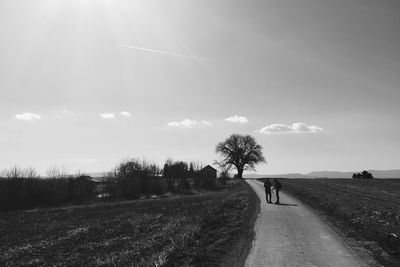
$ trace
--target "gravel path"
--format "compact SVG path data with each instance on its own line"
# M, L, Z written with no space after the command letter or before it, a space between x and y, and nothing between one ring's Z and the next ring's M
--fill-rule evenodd
M260 212L255 224L255 229L256 235L252 245L252 249L246 261L245 266L253 267L260 266L333 266L341 267L372 266L362 260L335 232L307 207L297 200L281 192L281 205L271 204L266 203L263 184L255 180L247 180L248 184L253 188L261 200Z

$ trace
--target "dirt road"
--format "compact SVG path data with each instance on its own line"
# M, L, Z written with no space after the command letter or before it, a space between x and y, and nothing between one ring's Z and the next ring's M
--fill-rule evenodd
M256 221L255 228L256 235L252 245L252 249L246 261L246 266L252 267L261 266L339 266L341 267L371 266L370 262L360 258L341 238L316 215L312 211L297 200L281 192L281 205L271 204L266 204L264 188L262 183L254 180L246 180L261 199L261 203L260 212ZM273 194L273 201L275 201Z

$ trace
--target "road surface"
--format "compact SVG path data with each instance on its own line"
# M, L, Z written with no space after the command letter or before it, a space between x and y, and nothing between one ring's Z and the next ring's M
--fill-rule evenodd
M307 207L299 201L292 197L280 192L280 199L281 205L271 204L266 204L264 188L261 182L254 180L247 180L248 184L255 190L261 201L260 212L255 224L255 240L253 241L252 248L245 265L250 267L263 266L334 266L341 267L372 266L361 259L335 232ZM272 200L275 201L274 194Z

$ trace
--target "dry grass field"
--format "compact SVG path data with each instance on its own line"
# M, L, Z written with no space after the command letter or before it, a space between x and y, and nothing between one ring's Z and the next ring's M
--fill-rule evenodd
M366 248L382 263L386 266L400 266L400 179L375 179L371 180L353 179L281 179L284 191L292 195L325 214L340 230Z
M0 213L0 266L141 266L151 266L214 265L212 266L225 265L233 266L240 263L247 254L247 244L251 241L252 225L249 219L255 216L257 198L246 183L240 182L219 191L199 193L187 196L180 196L151 200L142 200L60 208Z

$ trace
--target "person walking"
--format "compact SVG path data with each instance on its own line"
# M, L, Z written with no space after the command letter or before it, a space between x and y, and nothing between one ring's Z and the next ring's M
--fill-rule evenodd
M271 184L269 179L266 179L264 182L264 186L265 190L266 198L267 203L272 203L271 197L272 198L271 188Z
M280 204L279 191L281 190L282 186L280 182L276 179L274 179L274 186L273 190L274 188L276 195L276 200L275 204Z

